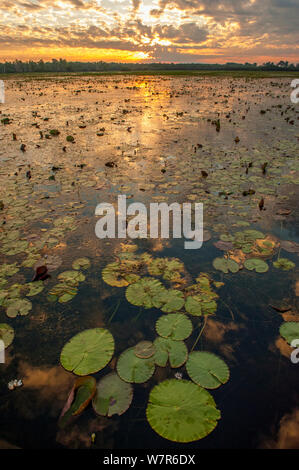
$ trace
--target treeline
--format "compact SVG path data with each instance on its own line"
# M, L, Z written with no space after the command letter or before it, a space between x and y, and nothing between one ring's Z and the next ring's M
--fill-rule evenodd
M107 72L162 71L172 71L176 70L185 71L206 71L204 70L219 71L223 70L232 71L234 70L239 71L245 70L252 71L299 71L299 62L297 65L282 60L276 64L272 62L268 62L261 65L254 63L247 63L243 64L235 63L218 64L182 63L110 63L101 61L97 62L69 62L64 59L52 59L52 61L45 62L41 60L37 62L31 61L25 62L18 60L11 62L0 63L0 73L4 74L11 73L35 73L58 72Z

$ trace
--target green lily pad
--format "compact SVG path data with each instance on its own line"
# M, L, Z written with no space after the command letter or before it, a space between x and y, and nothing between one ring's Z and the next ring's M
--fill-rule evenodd
M134 351L135 355L139 358L145 359L153 356L155 352L155 348L152 342L150 341L141 341L135 346Z
M3 263L0 267L0 277L8 276L12 276L15 274L19 271L19 268L17 267L17 263L7 264L8 263Z
M98 382L96 394L93 399L93 407L96 413L102 416L106 416L110 417L116 414L121 415L125 413L130 406L133 398L133 389L131 384L124 382L114 371L104 377Z
M192 322L183 314L171 314L160 317L156 324L156 330L159 335L164 338L168 338L179 341L184 340L190 336L192 332L193 327L192 326Z
M245 260L244 265L245 268L251 271L255 271L258 273L264 273L268 271L270 269L269 268L268 264L264 261L260 259L256 258L253 258Z
M184 296L182 292L174 289L169 289L171 290L165 290L157 295L156 300L160 303L160 307L163 312L168 313L176 312L180 310L181 310L184 305L185 301Z
M215 401L209 392L189 381L171 379L163 382L155 386L151 391L146 412L147 419L150 425L155 432L162 437L171 441L183 443L193 442L203 438L212 432L221 416L220 412L216 407Z
M194 382L201 386L205 388L211 389L215 389L226 383L228 381L230 373L229 374L229 369L225 362L220 358L212 353L201 351L195 351L189 354L189 358L186 364L186 368L189 376Z
M231 259L221 258L215 258L213 262L213 264L214 268L227 274L227 273L231 272L232 273L236 273L238 272L240 268L237 262Z
M30 297L33 296L37 295L41 292L43 291L44 287L43 281L37 281L35 282L31 282L26 285L29 289L29 291L26 295Z
M280 333L283 338L291 345L292 341L295 340L299 340L299 322L286 322L281 325L280 329Z
M90 260L88 258L82 257L84 258L79 258L73 261L75 262L72 263L72 267L74 270L78 270L82 269L84 270L89 268L91 263L90 264Z
M295 263L285 258L279 258L277 261L273 262L273 266L278 269L280 269L284 271L288 271L295 268Z
M95 328L82 331L69 340L62 349L60 357L61 364L66 370L71 371L77 375L82 376L97 372L102 369L108 364L112 357L114 352L114 338L108 330L101 328Z
M175 341L169 338L158 337L154 342L154 344L156 351L154 356L154 360L157 365L164 368L167 364L168 360L172 368L176 368L180 367L187 361L188 355L188 351L186 346L183 341Z
M148 263L148 271L151 276L162 276L164 280L173 281L180 279L180 275L184 270L184 264L177 259L161 258L155 258L157 259L152 259L150 263Z
M140 276L131 271L136 269L136 263L128 263L128 260L122 260L122 263L117 262L111 263L106 266L102 271L102 275L103 281L107 284L111 286L118 287L125 287L133 283L136 283L140 278Z
M136 306L141 306L147 309L154 308L152 307L160 308L163 303L159 296L165 292L166 290L160 281L156 279L148 277L145 277L127 287L126 292L126 297L128 301L132 304Z
M61 282L52 287L53 288L49 291L48 300L54 302L58 300L60 304L61 303L65 303L71 300L77 294L78 290L77 288L65 283Z
M148 381L153 375L155 370L155 366L153 358L147 358L147 359L136 357L134 350L136 348L129 348L121 354L118 360L117 365L117 372L121 379L126 382L133 383L143 383Z
M78 271L74 270L69 270L71 271L66 271L61 273L58 275L58 279L62 281L62 282L75 287L79 285L79 283L84 281L86 279L85 278L84 274Z
M72 417L81 414L91 401L96 392L96 381L94 377L89 376L77 378L68 397L67 401L62 411L61 415L59 419L59 427L64 428Z
M1 323L3 324L0 324L0 338L4 343L5 348L6 348L13 342L14 336L14 329L9 325L5 323Z
M6 311L6 315L11 318L14 318L18 316L18 315L22 316L26 316L32 308L32 304L29 300L25 299L15 298L17 299L13 299L8 302L8 306Z

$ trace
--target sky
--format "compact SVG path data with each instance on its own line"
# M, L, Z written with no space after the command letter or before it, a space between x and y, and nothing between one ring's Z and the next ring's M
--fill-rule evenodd
M0 60L47 60L63 58L67 60L122 62L165 62L198 63L255 62L259 64L270 61L277 62L284 60L299 64L299 0L12 0L0 0Z

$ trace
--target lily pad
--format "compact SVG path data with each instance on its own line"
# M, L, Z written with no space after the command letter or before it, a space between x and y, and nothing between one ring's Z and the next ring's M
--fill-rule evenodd
M135 346L134 351L135 355L139 358L145 359L153 356L155 352L155 348L152 342L150 341L141 341Z
M151 261L148 265L148 271L151 276L162 276L163 280L174 281L180 279L180 275L184 270L184 264L177 259L161 258L156 258Z
M77 259L72 263L72 267L74 270L78 270L82 269L84 270L89 268L90 266L90 261L88 258L82 257L84 258L79 258Z
M90 376L81 377L76 380L69 395L65 405L60 416L59 421L59 427L64 428L68 423L72 416L77 416L82 413L91 401L96 392L96 382L95 378Z
M156 352L154 356L154 360L157 365L164 368L167 364L168 360L172 368L176 368L180 367L187 361L188 355L188 351L186 346L183 341L175 341L169 338L158 337L154 342L154 345L156 349Z
M112 357L114 352L114 338L108 330L101 328L95 328L82 331L69 340L62 349L60 357L61 364L66 370L71 371L77 375L82 376L97 372L102 369L108 364Z
M230 373L229 374L229 369L225 362L220 358L212 353L201 351L195 351L189 354L189 358L186 364L186 368L189 376L194 382L201 386L205 388L211 389L215 389L226 383L228 381Z
M260 259L256 258L251 258L246 260L245 259L244 266L245 268L251 271L254 271L258 273L264 273L268 271L270 269L269 268L268 264L264 261Z
M163 312L168 313L175 312L181 310L184 305L185 301L184 296L182 292L174 289L169 289L171 290L165 290L159 294L157 295L156 299L161 306L160 307Z
M280 269L284 271L288 271L295 268L295 263L294 263L288 259L284 258L279 258L277 261L273 262L273 266L278 269Z
M237 262L231 259L221 258L215 258L213 262L213 264L214 268L227 274L227 273L231 272L232 273L236 273L238 272L240 268Z
M13 342L14 336L14 329L9 325L5 323L1 323L3 324L0 324L0 338L4 343L5 348L6 348Z
M221 416L220 412L216 407L215 401L209 392L189 381L172 379L163 382L155 386L151 391L148 404L146 411L147 420L154 431L162 437L171 441L183 443L193 442L203 438L212 432Z
M133 283L137 282L140 278L140 276L131 271L136 270L137 266L136 263L132 264L128 264L128 260L122 260L121 264L118 262L111 263L106 266L102 271L102 275L103 281L107 284L111 286L118 287L125 287Z
M58 275L58 279L62 281L62 282L74 287L78 286L81 281L82 283L85 279L85 276L81 272L74 270L69 270L71 271L66 271L61 273Z
M26 286L29 290L26 295L30 297L33 296L37 295L41 292L43 291L44 287L43 281L38 281L36 282L31 282L26 285Z
M170 315L160 317L156 324L156 330L159 335L164 338L168 338L179 341L184 340L189 337L192 332L193 327L192 326L192 322L183 314L168 314Z
M121 415L125 413L130 406L133 398L133 389L131 384L124 382L114 371L104 377L98 382L96 394L93 399L93 407L96 413L102 416L106 416L110 417L116 414Z
M128 301L132 304L136 306L141 306L147 309L153 308L154 307L159 308L162 306L163 302L160 297L161 294L165 293L166 289L159 280L149 277L145 277L127 287L126 292L126 297Z
M295 340L299 340L299 322L286 322L281 325L280 329L280 333L283 338L291 345L292 341Z
M32 304L29 300L25 299L15 298L17 299L13 299L8 302L8 307L6 311L6 315L11 318L14 318L18 316L18 315L22 316L26 316L32 308Z
M135 354L135 348L129 348L121 354L118 360L117 365L117 372L121 379L126 382L133 383L142 383L146 382L151 378L154 373L155 369L155 364L153 358L148 358L146 359L137 357Z

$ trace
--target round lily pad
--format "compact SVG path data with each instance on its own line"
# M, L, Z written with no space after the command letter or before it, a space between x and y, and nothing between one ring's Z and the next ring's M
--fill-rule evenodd
M153 356L155 352L155 348L152 342L150 341L141 341L135 346L134 351L135 355L139 358L145 359Z
M111 417L116 414L121 415L125 413L131 404L133 396L133 389L131 384L124 382L114 371L101 379L97 385L97 390L92 403L95 411L98 415Z
M87 269L90 267L90 261L88 258L84 257L83 258L79 258L73 261L75 262L72 263L72 267L74 270Z
M31 282L27 284L27 286L29 289L29 290L26 295L30 297L38 294L43 291L44 287L43 281L38 281L34 282Z
M129 266L124 264L123 260L122 263L116 262L108 264L102 271L102 275L103 281L107 284L111 286L118 287L125 287L133 283L137 282L140 278L140 276L134 273L130 272ZM132 268L135 266L131 266Z
M215 355L211 353L202 351L195 351L189 354L189 358L186 364L186 368L189 376L194 382L201 386L205 388L211 389L215 389L219 387L228 381L230 373L227 365L222 359Z
M293 340L299 340L299 322L286 322L281 325L280 329L280 333L283 338L290 344L291 344Z
M6 315L11 318L14 318L18 316L18 315L22 316L26 316L32 308L32 304L29 300L25 299L16 298L11 300L8 303L8 307L6 311Z
M140 358L135 355L134 348L129 348L121 354L118 360L117 365L117 372L121 379L126 382L133 383L142 383L147 382L151 378L154 373L155 369L155 364L153 358Z
M246 260L245 259L244 266L245 268L251 271L255 271L258 273L264 273L268 271L270 269L269 268L268 264L264 261L260 259L256 258L251 258Z
M188 351L186 346L183 341L176 341L169 338L165 338L159 337L154 341L154 345L156 349L154 360L157 365L161 367L165 367L169 359L169 361L171 368L177 368L182 366L186 361L188 357Z
M165 290L159 294L158 294L156 298L159 304L160 302L161 306L161 310L166 313L170 313L175 312L181 310L185 303L184 296L182 292L174 289L169 289L171 290Z
M295 268L295 263L285 258L280 258L275 262L273 262L273 266L278 269L280 269L284 271L288 271Z
M213 264L214 268L227 274L227 273L231 272L232 273L236 273L238 272L240 268L237 262L231 259L221 258L215 258L213 262Z
M14 329L9 325L5 323L1 323L3 324L0 324L0 338L4 343L5 348L6 348L13 342L14 336Z
M58 275L58 279L62 281L62 282L74 287L78 286L79 283L84 281L86 279L85 278L84 274L78 271L74 270L69 270L71 271L66 271L61 273Z
M126 297L128 301L132 304L137 306L141 306L147 309L154 308L152 307L160 308L163 303L159 296L167 290L165 288L159 280L149 277L145 277L127 287L126 292Z
M114 338L108 330L101 328L95 328L82 331L69 340L62 349L60 357L60 361L62 365L66 370L74 372L76 375L83 376L97 372L102 369L108 364L112 357L114 352Z
M189 337L192 332L193 327L192 326L192 322L183 314L171 314L160 317L156 324L156 331L161 337L168 338L175 340L184 340Z
M208 391L189 381L172 379L163 382L154 387L150 393L148 405L146 411L147 420L154 431L164 438L174 442L186 443L196 441L203 438L212 432L221 416L220 412L216 407L215 401Z

